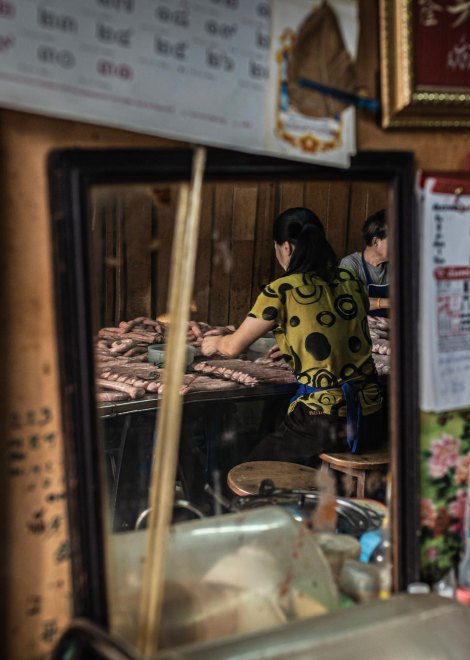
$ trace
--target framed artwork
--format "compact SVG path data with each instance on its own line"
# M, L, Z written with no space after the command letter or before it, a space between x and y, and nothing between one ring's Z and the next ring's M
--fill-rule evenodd
M381 84L382 108L382 124L383 128L430 127L457 128L470 126L470 3L462 0L380 0Z

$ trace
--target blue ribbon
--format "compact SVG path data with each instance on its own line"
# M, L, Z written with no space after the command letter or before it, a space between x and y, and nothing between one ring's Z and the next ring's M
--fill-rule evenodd
M299 78L297 82L300 86L331 96L347 104L363 109L376 112L380 107L380 103L378 100L374 99L365 98L355 94L348 92L304 78Z
M359 399L357 386L351 382L345 382L341 387L346 403L346 423L347 443L352 453L356 453L358 448L359 438L359 427L362 415L362 410ZM291 404L299 398L315 392L331 389L331 387L320 387L316 388L300 383L295 395L290 399Z

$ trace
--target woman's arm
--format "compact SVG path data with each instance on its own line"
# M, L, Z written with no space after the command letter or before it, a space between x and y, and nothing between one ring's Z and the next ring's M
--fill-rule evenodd
M267 321L247 316L240 326L233 334L222 336L209 336L204 338L202 342L201 349L202 354L206 356L211 356L218 353L228 357L236 357L243 352L257 339L265 335L275 327L276 323L272 321Z

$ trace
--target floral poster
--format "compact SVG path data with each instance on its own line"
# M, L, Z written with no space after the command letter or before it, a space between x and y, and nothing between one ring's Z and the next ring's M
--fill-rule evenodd
M422 413L421 427L421 573L424 580L431 583L436 582L452 569L457 567L462 547L467 480L470 466L470 410L464 411L441 413Z

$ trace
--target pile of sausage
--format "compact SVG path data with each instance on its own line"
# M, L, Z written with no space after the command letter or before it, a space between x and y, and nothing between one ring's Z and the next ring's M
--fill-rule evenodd
M163 343L167 328L165 324L146 317L140 317L127 321L123 321L116 327L107 327L100 329L95 342L97 401L104 402L122 401L132 399L140 399L148 393L155 394L158 390L158 384L162 376L161 371L148 363L147 354L149 344Z
M369 330L372 342L372 355L379 375L384 375L390 373L390 358L391 354L390 339L390 318L368 316Z
M240 359L213 359L194 364L194 370L214 376L246 385L252 387L261 382L278 384L293 383L296 379L292 371L281 367L276 369L273 365L263 364L257 361L253 362Z
M162 395L164 384L164 370L148 363L148 345L164 343L168 332L169 324L144 317L138 317L128 321L123 321L116 327L105 327L99 331L95 341L97 402L113 402L140 399L148 394L155 396ZM228 389L233 386L230 382L221 382L220 377L254 387L261 379L271 382L287 382L284 377L276 378L273 368L277 363L270 360L271 366L261 365L251 373L247 372L254 363L243 361L237 361L238 369L231 372L226 360L220 360L226 366L214 365L214 369L194 367L199 373L185 374L180 393L183 395L191 391L200 391ZM187 343L199 348L205 336L231 334L236 330L234 326L212 326L202 322L188 321ZM215 373L217 366L226 374L219 371ZM287 366L281 360L279 366ZM260 368L268 371L263 375ZM220 376L216 380L211 376ZM281 373L286 373L284 368Z

